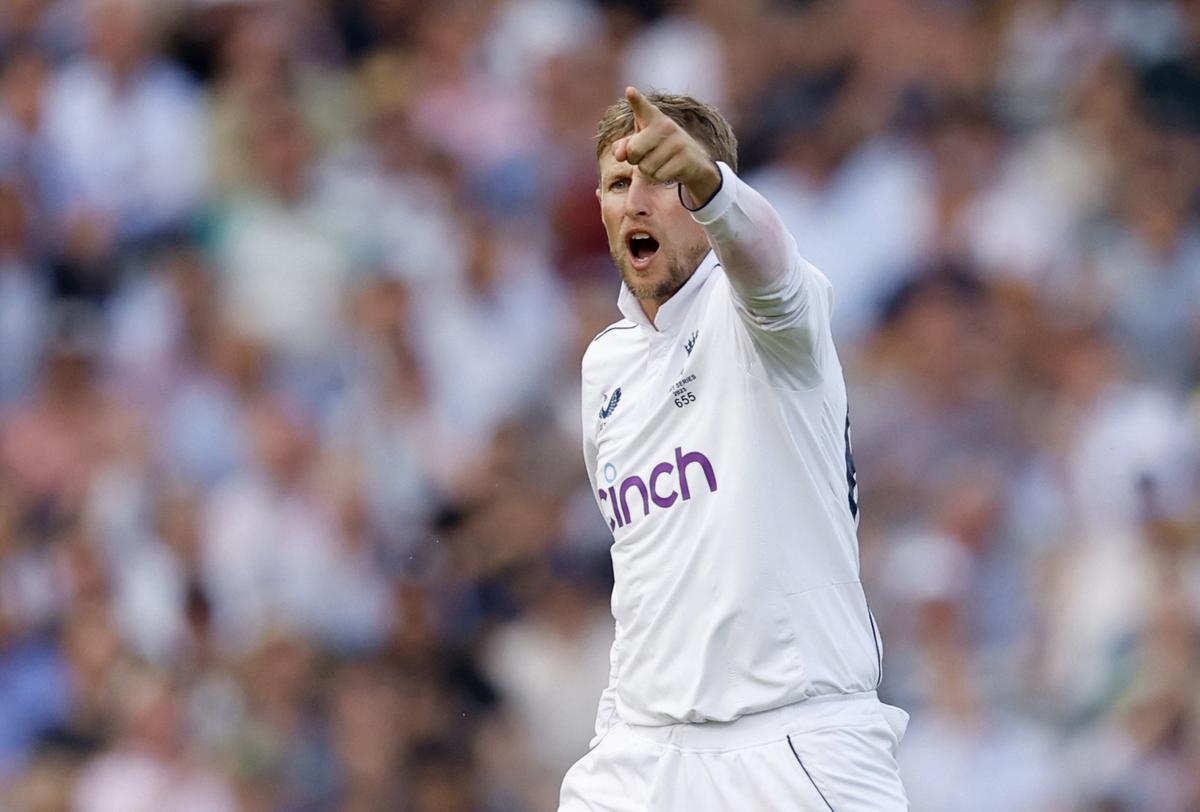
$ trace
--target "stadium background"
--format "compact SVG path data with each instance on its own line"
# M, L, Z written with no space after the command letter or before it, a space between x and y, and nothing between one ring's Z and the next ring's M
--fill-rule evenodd
M836 331L848 377L862 502L862 570L886 643L885 697L914 713L901 758L915 812L1193 812L1200 809L1200 569L1195 388L1200 361L1200 4L1194 0L745 0L460 0L0 0L0 808L8 812L395 812L535 812L552 809L560 775L586 747L609 648L607 534L587 491L578 446L578 359L592 336L615 316L616 283L594 203L593 122L626 84L689 91L722 107L742 138L743 174L770 198L837 291Z

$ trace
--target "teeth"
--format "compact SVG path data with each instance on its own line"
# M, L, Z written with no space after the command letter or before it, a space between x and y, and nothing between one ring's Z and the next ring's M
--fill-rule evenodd
M649 235L643 234L636 234L632 236L632 240L648 240L650 239Z

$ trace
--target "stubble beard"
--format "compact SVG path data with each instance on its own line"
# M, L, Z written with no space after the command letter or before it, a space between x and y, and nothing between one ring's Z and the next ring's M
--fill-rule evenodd
M653 300L664 301L672 296L689 280L710 248L705 245L688 248L678 253L672 252L667 258L667 274L665 278L655 282L644 283L636 281L635 273L624 251L611 251L623 282L634 297L639 300Z

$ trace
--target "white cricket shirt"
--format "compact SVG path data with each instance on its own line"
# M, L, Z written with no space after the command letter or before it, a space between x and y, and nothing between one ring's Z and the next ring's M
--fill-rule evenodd
M722 163L722 185L713 199L694 213L714 247L687 283L659 309L654 325L624 286L618 304L626 318L605 329L589 346L582 363L584 457L597 504L613 532L615 638L609 686L600 700L597 736L618 720L640 725L729 720L822 694L870 691L880 682L880 644L859 579L856 499L844 379L830 331L831 284L802 258L771 206Z

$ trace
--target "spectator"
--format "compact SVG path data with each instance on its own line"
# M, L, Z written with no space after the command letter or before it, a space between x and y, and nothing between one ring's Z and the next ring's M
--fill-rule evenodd
M165 812L232 812L238 808L230 787L209 767L191 762L181 724L178 698L167 683L155 674L134 672L123 679L118 737L112 750L94 758L84 771L75 794L75 808L85 812L102 812L143 808L161 809Z
M538 244L517 228L502 229L479 216L466 224L466 233L462 236L468 259L462 284L444 296L430 299L414 315L418 325L417 348L427 356L433 392L466 438L489 438L503 422L535 409L545 400L551 374L556 371L566 323L564 296Z
M48 94L44 125L55 160L66 174L67 196L58 215L67 226L83 220L93 224L114 247L123 247L181 226L200 204L209 178L202 101L180 69L161 57L159 46L160 8L141 0L85 0L89 50L61 70Z
M560 776L587 751L594 711L594 698L603 687L613 637L604 602L594 600L588 589L587 572L580 562L565 563L559 567L531 573L523 589L529 602L525 615L496 634L485 657L485 665L492 679L512 707L519 729L538 732L528 744L543 771L540 781L547 785L550 798L555 794Z
M305 52L302 36L303 14L286 14L279 4L234 3L230 20L221 28L217 46L217 69L212 88L210 113L214 188L221 190L237 190L254 176L255 157L250 154L246 131L253 125L255 109L281 95L289 95L294 99L298 115L320 152L351 138L359 128L359 116L350 76L328 67L313 55Z
M252 649L266 629L284 622L334 648L351 649L380 642L386 634L388 601L381 574L373 570L370 552L344 536L336 520L335 505L317 477L310 435L276 403L263 402L252 407L251 424L256 453L254 463L242 476L232 478L213 491L205 508L202 550L203 583L213 600L218 634L232 652Z
M250 154L256 171L257 186L232 198L219 213L213 250L221 272L220 292L223 310L232 327L261 341L267 350L293 363L307 361L300 374L307 377L324 369L335 341L340 338L343 308L354 265L345 237L322 219L315 193L313 169L313 144L295 105L285 98L275 98L258 104L248 133Z
M439 165L443 158L436 145L423 143L414 133L411 118L415 80L410 66L397 54L376 54L361 67L360 75L367 119L364 138L334 151L320 169L322 212L332 222L341 224L353 241L357 255L384 268L421 292L455 284L462 277L466 256L457 235L463 225L456 214Z

